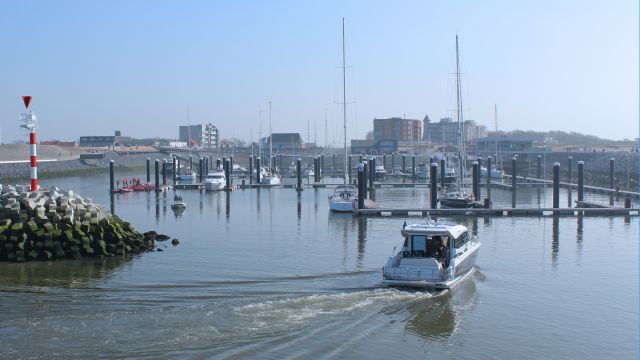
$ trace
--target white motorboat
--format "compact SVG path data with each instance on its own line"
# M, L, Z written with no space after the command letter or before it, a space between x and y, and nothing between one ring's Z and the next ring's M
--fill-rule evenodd
M262 168L261 170L261 174L260 183L263 185L278 185L282 184L282 181L280 175L266 168Z
M352 185L340 185L342 186L337 186L333 194L329 195L328 199L329 203L330 210L338 212L352 212L353 206L354 201L357 201L357 188Z
M204 187L206 191L216 191L223 190L226 185L226 180L224 171L220 169L215 169L210 171L205 178L204 183Z
M480 204L475 202L473 196L465 191L456 190L452 190L444 193L440 200L440 208L473 208L480 207Z
M387 285L408 287L427 288L437 290L449 289L453 287L472 273L481 244L476 237L471 235L466 227L462 225L451 225L439 223L430 220L425 224L404 225L401 231L404 241L401 251L388 258L387 262L383 267L383 283Z
M196 175L197 175L195 171L191 169L181 169L178 174L178 179L181 180L196 180Z

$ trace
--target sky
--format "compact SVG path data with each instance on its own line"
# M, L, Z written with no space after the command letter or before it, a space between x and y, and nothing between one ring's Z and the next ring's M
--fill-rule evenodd
M498 108L497 123L498 130L573 131L615 140L639 137L638 92L638 2L630 0L604 1L577 0L555 1L280 1L276 0L202 1L81 1L0 1L0 141L5 143L28 139L19 129L19 114L24 112L21 95L33 95L32 109L39 119L38 139L76 140L82 135L111 135L115 129L135 138L157 137L178 138L178 125L214 123L223 138L255 139L268 134L270 113L272 132L300 132L304 140L342 147L342 17L345 21L347 138L363 138L373 127L373 118L400 117L422 119L427 115L433 120L455 115L455 35L459 36L464 119L471 119L493 130L496 126L494 104Z

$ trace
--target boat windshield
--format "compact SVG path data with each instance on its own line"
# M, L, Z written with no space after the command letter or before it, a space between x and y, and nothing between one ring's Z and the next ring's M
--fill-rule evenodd
M447 236L435 235L410 235L410 237L405 240L403 251L403 257L424 257L435 258L438 260L445 261L448 253L447 248L449 239Z

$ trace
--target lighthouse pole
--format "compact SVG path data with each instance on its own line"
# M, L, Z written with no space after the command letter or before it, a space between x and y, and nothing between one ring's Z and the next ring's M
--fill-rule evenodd
M34 191L38 189L37 178L37 145L36 134L35 130L37 121L35 114L30 110L29 111L29 107L32 97L30 96L22 96L23 101L26 109L26 113L22 114L20 119L22 123L21 128L29 129L30 147L30 178L31 176L30 190Z

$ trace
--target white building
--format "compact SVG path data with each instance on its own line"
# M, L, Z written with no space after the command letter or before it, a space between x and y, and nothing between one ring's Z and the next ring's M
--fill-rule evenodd
M218 129L210 123L208 124L187 125L179 126L179 139L198 147L205 148L217 148L219 145L219 136Z

